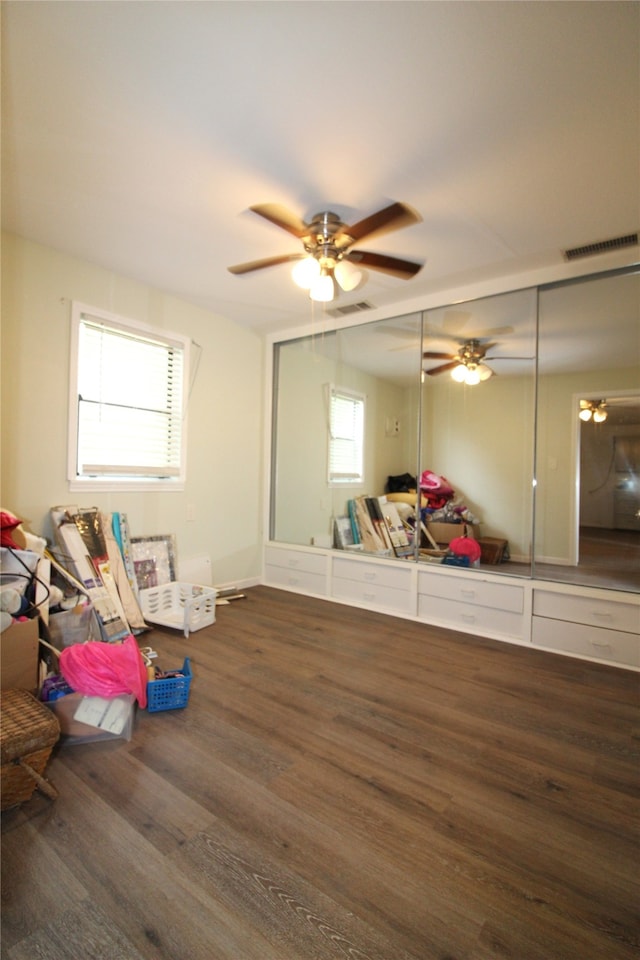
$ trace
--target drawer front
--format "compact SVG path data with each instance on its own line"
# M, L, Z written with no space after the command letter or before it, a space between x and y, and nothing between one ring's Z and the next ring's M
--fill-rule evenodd
M477 605L420 594L418 598L418 617L427 622L466 632L479 632L485 635L506 637L519 640L523 639L523 616L519 613Z
M265 584L319 596L327 596L327 582L325 574L312 573L302 570L292 570L282 566L269 565L265 566Z
M447 577L431 574L421 571L419 575L419 592L428 598L439 598L466 604L478 605L521 614L524 608L524 589L518 585L490 582L468 578Z
M361 582L354 580L334 577L332 583L332 596L336 599L354 602L368 607L386 611L394 611L408 615L413 616L415 612L413 595L410 591L387 586Z
M581 596L574 596L535 589L533 601L533 615L552 619L579 623L589 626L609 629L638 634L640 630L640 605L614 602L606 598L596 598Z
M631 634L609 629L601 629L580 624L534 616L532 627L532 643L536 645L578 656L584 656L640 668L640 638Z
M326 575L328 560L326 555L320 553L316 554L309 552L267 547L265 551L265 561L267 566L274 567L281 567L291 570Z
M333 577L341 579L350 580L371 586L380 587L384 586L400 590L409 590L411 583L411 570L406 567L402 566L402 561L392 561L382 564L372 564L361 560L336 557L333 563Z

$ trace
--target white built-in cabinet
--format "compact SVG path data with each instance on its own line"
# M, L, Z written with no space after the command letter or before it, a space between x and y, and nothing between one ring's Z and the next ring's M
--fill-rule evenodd
M580 526L638 530L640 403L640 264L629 265L580 277L571 275L539 285L470 298L454 297L407 314L336 322L334 329L312 327L305 336L274 336L269 394L270 465L267 514L269 522L263 582L271 586L456 631L632 669L640 670L640 597L631 544L610 548L598 565L597 546L583 547ZM445 477L479 523L479 536L508 540L510 566L456 567L434 562L420 549L407 559L335 548L334 521L347 518L350 498L383 495L389 477L408 474L417 479L426 467ZM330 474L331 425L330 398L335 387L364 401L362 434L356 445L363 457L341 481ZM463 349L484 352L480 383L462 383L450 376L452 361ZM583 420L578 414L597 400L607 412L607 421Z
M483 637L530 646L557 653L633 669L640 669L640 596L621 592L494 575L481 571L389 560L366 555L346 556L340 551L311 547L294 547L276 543L266 545L263 582L267 585Z

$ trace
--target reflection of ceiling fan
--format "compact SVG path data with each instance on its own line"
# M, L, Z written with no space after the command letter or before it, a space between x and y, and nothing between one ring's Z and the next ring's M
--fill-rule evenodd
M493 342L483 343L478 339L470 339L462 343L456 354L427 351L423 353L424 359L438 359L448 361L424 372L429 376L438 375L450 370L453 380L470 385L474 385L491 377L495 372L484 362L487 351L497 345ZM492 360L523 360L531 358L496 357Z
M232 274L242 274L288 262L299 261L293 272L295 282L308 291L312 301L331 301L339 288L346 291L354 289L362 281L362 274L354 265L370 268L404 279L412 278L422 268L422 264L382 254L352 249L354 244L365 237L402 228L421 221L420 217L406 205L397 202L350 226L343 223L338 215L329 211L315 214L308 224L277 204L252 205L251 210L294 236L301 241L304 250L297 253L281 255L228 267Z

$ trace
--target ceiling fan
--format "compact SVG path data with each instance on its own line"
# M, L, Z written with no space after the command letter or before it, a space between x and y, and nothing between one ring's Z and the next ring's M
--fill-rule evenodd
M362 280L362 275L357 266L373 269L404 279L409 279L419 272L423 264L387 255L363 250L352 249L356 242L372 235L399 229L421 221L419 215L405 204L396 202L352 225L345 224L336 213L326 211L315 214L308 224L277 203L251 206L250 210L301 240L303 250L296 253L286 254L235 265L228 268L231 273L239 275L288 262L299 261L293 271L294 282L309 292L310 299L322 302L332 300L336 294L336 286L345 292L356 288Z
M470 385L475 385L493 376L496 372L484 362L487 351L496 346L495 342L484 343L478 338L466 340L462 343L456 354L429 351L423 352L423 358L445 360L446 362L424 372L430 376L438 375L450 370L453 380ZM494 357L493 360L523 360L531 358L519 357Z

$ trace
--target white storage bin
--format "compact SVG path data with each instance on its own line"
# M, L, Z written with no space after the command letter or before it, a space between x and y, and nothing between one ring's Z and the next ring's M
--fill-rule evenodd
M215 622L216 591L210 587L173 581L161 586L143 589L139 591L140 606L145 620L172 628L183 630L185 636Z

